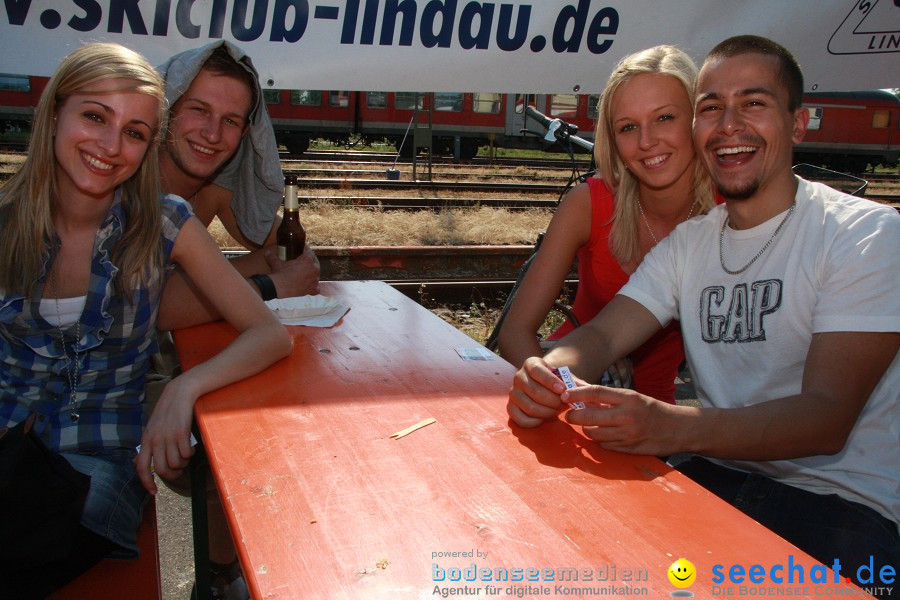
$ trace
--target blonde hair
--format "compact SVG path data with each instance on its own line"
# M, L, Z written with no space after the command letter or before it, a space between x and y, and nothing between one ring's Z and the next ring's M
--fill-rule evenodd
M92 43L73 51L62 61L43 92L35 112L28 155L19 171L0 188L0 209L2 228L0 235L0 286L6 293L30 295L34 285L42 275L47 249L56 243L53 222L53 199L59 195L55 175L57 164L54 149L54 122L60 108L71 95L91 93L91 87L109 80L123 80L121 88L105 93L138 92L159 99L158 126L152 133L145 156L135 173L121 187L121 199L126 218L125 230L112 251L112 262L120 269L115 286L119 293L131 293L139 282L146 282L162 269L163 254L159 239L161 230L160 193L160 176L158 158L159 132L166 115L164 81L142 55L117 44Z
M648 73L669 75L677 79L683 86L690 99L693 95L698 69L689 56L673 46L660 45L628 56L621 60L608 79L599 106L595 139L594 156L602 177L615 194L613 221L610 234L610 250L619 263L623 265L640 261L641 255L639 244L639 210L638 206L639 180L627 170L617 150L612 122L612 100L618 88L636 75ZM714 206L714 197L710 178L700 161L694 158L694 196L701 215Z

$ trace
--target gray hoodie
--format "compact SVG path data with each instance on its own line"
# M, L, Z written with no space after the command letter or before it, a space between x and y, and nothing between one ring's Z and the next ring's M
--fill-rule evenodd
M234 156L215 177L213 182L233 192L232 205L240 230L251 241L262 244L270 232L283 195L283 178L278 153L278 148L273 129L258 81L258 74L248 56L234 44L224 40L220 40L199 48L184 51L173 56L158 68L165 80L167 99L171 108L188 88L210 55L220 46L224 46L232 57L249 72L257 83L257 103L250 112L250 129L244 137Z

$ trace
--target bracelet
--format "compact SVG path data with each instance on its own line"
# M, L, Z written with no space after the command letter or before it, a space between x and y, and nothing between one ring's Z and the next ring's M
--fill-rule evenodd
M259 288L263 302L277 298L277 292L275 284L269 276L265 274L255 274L247 278L251 281Z

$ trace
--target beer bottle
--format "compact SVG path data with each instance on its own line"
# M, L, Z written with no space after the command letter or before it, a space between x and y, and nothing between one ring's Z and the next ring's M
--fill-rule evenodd
M293 260L302 254L306 240L306 232L299 219L299 209L297 183L295 175L287 175L285 179L284 202L284 208L282 221L276 233L276 239L279 258L283 260Z

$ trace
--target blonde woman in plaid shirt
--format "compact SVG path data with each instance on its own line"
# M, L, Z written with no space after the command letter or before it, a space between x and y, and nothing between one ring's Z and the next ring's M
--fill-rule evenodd
M115 44L89 44L68 55L48 85L37 108L29 156L19 171L0 191L0 426L12 426L35 413L35 430L50 449L61 454L77 470L91 476L91 486L80 521L81 529L68 559L17 574L5 573L4 581L21 597L39 597L73 578L107 554L135 557L135 534L146 493L157 491L150 465L163 476L177 476L192 452L189 441L193 404L200 395L261 370L290 351L290 337L247 284L226 261L183 199L159 195L158 136L166 112L163 82L142 56ZM172 381L146 425L142 401L148 359L156 350L156 319L165 270L173 262L183 268L241 334L232 345L211 360Z

